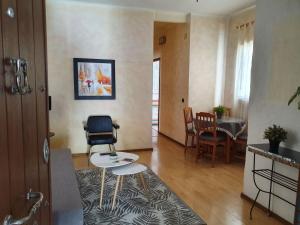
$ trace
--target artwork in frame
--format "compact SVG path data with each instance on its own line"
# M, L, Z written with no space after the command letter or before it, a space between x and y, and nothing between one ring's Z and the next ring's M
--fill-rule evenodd
M75 99L82 100L87 99L85 100L108 99L115 99L115 60L99 59L73 58L74 74L74 85Z

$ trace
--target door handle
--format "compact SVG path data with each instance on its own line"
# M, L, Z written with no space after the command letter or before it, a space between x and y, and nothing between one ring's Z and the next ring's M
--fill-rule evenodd
M10 93L11 94L15 94L19 93L21 95L29 94L32 92L32 88L30 87L28 79L27 62L25 59L19 58L14 58L10 57L5 59L5 66L6 64L5 71L6 77L10 75L10 79L12 79L13 84L9 85L7 85L8 87L7 88Z
M46 138L44 139L43 148L43 158L45 163L48 164L50 155L49 145L48 143L48 139Z
M22 71L24 78L24 84L21 90L22 93L20 94L30 94L32 91L32 89L29 84L28 77L27 65L27 61L22 59L20 60L22 60L21 65Z
M37 200L30 210L27 216L19 219L13 219L12 215L7 215L4 220L3 223L3 225L19 225L26 224L33 216L41 206L44 198L43 193L39 192L31 192L31 190L27 193L26 198L27 200L34 199L32 198L37 198Z

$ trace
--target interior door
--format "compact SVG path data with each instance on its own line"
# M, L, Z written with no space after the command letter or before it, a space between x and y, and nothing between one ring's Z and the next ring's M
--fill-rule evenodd
M47 86L46 67L45 34L45 0L1 0L0 19L0 68L0 149L0 224L11 215L10 222L20 219L25 217L24 224L50 224L49 181L49 170L46 151L48 134ZM34 205L37 209L31 210Z

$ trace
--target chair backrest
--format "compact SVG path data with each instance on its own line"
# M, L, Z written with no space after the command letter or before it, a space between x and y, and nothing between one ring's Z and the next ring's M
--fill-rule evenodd
M184 117L185 127L186 131L194 128L193 125L193 117L192 108L190 107L184 107L183 111L184 115Z
M222 114L226 117L230 117L231 115L231 108L225 107L224 108L224 114Z
M216 131L216 117L214 114L205 112L198 112L200 113L196 113L196 129L198 134L204 132L208 132L213 134L215 138L217 136Z
M89 133L108 133L113 132L113 125L111 117L106 115L101 115L97 116L89 116L87 122L87 129Z

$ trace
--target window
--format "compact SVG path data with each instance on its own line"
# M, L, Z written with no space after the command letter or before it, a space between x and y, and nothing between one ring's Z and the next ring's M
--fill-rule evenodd
M253 52L253 40L249 40L251 41L247 41L238 44L236 60L235 79L235 95L237 99L249 102L250 93L251 75L252 58Z

